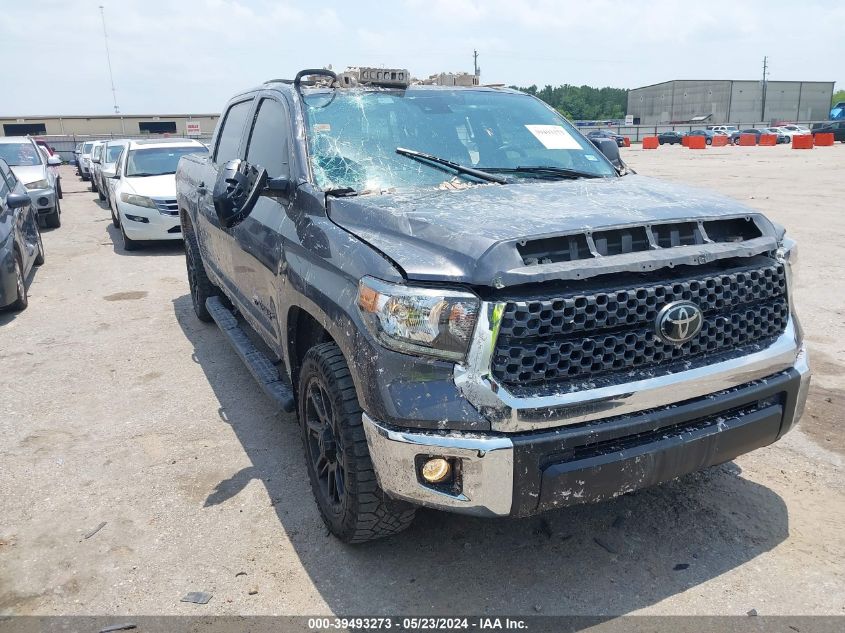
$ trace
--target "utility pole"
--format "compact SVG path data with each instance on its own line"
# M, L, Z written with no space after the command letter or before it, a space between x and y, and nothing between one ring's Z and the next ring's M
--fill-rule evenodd
M762 89L761 122L766 122L765 114L765 110L767 93L767 83L768 71L767 56L764 56L763 62Z
M108 39L104 14L104 5L99 5L103 27L105 47L110 83L113 96L114 110L115 114L119 114L120 112L116 97L116 92L113 79L112 67L110 59L110 55L108 43Z
M474 75L478 78L480 69L478 67L478 54L477 50L473 50L474 66Z

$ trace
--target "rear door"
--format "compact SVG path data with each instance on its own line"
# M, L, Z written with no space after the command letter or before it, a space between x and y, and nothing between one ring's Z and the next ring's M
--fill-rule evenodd
M212 193L220 170L227 161L240 157L243 141L254 106L254 94L232 101L227 108L214 141L213 151L205 173L207 177L199 184L197 206L197 233L204 255L203 261L221 281L226 288L227 294L239 303L244 303L238 290L234 259L234 252L238 248L230 232L224 229L220 224L214 208Z

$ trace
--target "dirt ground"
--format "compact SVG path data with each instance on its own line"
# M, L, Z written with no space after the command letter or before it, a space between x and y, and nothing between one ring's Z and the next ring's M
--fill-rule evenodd
M158 245L130 254L121 250L107 210L68 167L63 168L63 227L43 234L48 259L31 280L29 309L0 319L0 614L590 614L762 614L845 614L845 407L845 263L845 145L797 152L788 147L624 150L631 165L641 173L717 189L784 223L801 244L797 296L815 373L808 411L800 427L780 442L719 467L600 505L575 507L527 520L481 520L423 510L412 528L398 537L362 546L346 547L327 535L311 497L295 418L277 414L214 326L199 323L191 309L181 243ZM214 594L206 606L179 602L189 590Z

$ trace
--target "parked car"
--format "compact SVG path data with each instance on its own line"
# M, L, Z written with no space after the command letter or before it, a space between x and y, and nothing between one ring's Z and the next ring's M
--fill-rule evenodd
M175 188L175 172L180 158L190 154L207 155L208 149L201 143L192 139L171 138L167 139L128 140L114 169L104 170L104 177L113 179L112 193L109 197L113 225L120 229L123 249L129 251L139 248L142 242L152 240L178 240L182 238Z
M610 138L616 142L618 147L624 147L624 136L616 133L610 130L603 129L591 131L587 134L587 138L591 139L602 138Z
M771 134L777 136L777 144L790 143L791 137L782 130L776 127L769 127L767 128L763 128L763 132L767 134Z
M705 138L705 145L711 145L713 137L717 135L715 131L703 129L698 130L693 130L688 133L687 132L687 136L701 136Z
M111 192L113 187L114 179L105 177L103 173L113 173L115 170L115 165L121 154L128 144L128 140L110 140L105 145L101 155L101 163L95 172L99 179L97 188L99 199L107 201L110 206Z
M704 128L715 133L724 135L729 136L737 131L737 127L730 125L714 125Z
M60 181L52 167L60 165L62 160L58 157L45 158L40 149L30 137L0 137L0 158L3 158L19 180L25 185L40 220L45 227L56 228L61 224L61 210L58 193Z
M620 150L610 141L595 147L566 119L531 95L507 89L442 87L367 80L363 69L354 89L343 88L332 71L301 71L293 81L271 81L233 97L223 109L209 155L189 155L180 160L176 182L191 297L198 319L216 322L268 395L287 411L297 410L309 479L323 521L341 541L358 542L394 534L410 525L417 505L487 517L526 516L569 504L602 501L727 460L780 439L800 418L809 383L807 356L788 284L794 244L781 227L734 199L614 168ZM319 72L327 82L299 80Z
M47 151L48 156L58 156L58 154L53 147L48 144L45 140L39 139L34 139L37 145Z
M77 156L77 170L78 174L83 181L86 181L90 179L90 162L91 152L95 141L88 141L81 144L80 152Z
M26 281L33 266L41 265L44 261L44 248L38 224L38 217L27 190L4 160L0 157L0 309L22 310L28 306L28 292Z
M660 145L667 144L673 145L677 143L677 144L681 144L683 142L684 132L672 131L666 131L658 133L657 137Z
M59 199L63 198L61 186L61 177L60 164L61 160L59 156L59 161L53 160L51 162L51 156L45 147L38 145L39 150L50 174L55 181L56 194Z
M731 143L735 145L739 144L739 139L740 135L745 134L751 134L755 135L756 141L758 144L761 135L766 133L762 129L750 128L739 131L735 131L731 134L730 139Z
M803 126L798 125L794 124L786 124L784 125L778 126L784 133L791 137L798 135L807 135L811 133L809 129Z
M831 121L833 122L828 122L813 128L812 132L813 136L820 133L833 133L835 141L839 141L845 143L845 121Z
M102 161L103 151L107 141L95 141L92 147L90 161L89 165L90 173L91 190L99 194L99 188L100 176L99 172Z

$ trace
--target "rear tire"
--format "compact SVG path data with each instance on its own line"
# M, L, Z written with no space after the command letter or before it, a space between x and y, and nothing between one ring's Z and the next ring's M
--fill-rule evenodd
M198 319L204 322L209 322L213 320L206 307L206 300L219 294L217 287L210 281L205 270L196 236L190 228L184 233L184 242L186 254L186 265L193 307Z
M23 272L23 267L21 255L16 252L15 255L15 269L14 271L16 280L17 294L16 301L9 305L8 309L12 311L20 311L26 309L28 305L28 293Z
M332 534L344 543L359 543L393 535L409 527L415 515L415 507L404 502L391 499L379 487L370 456L362 422L362 412L345 358L336 343L330 342L314 346L306 353L299 376L298 401L298 414L310 482L322 519Z

